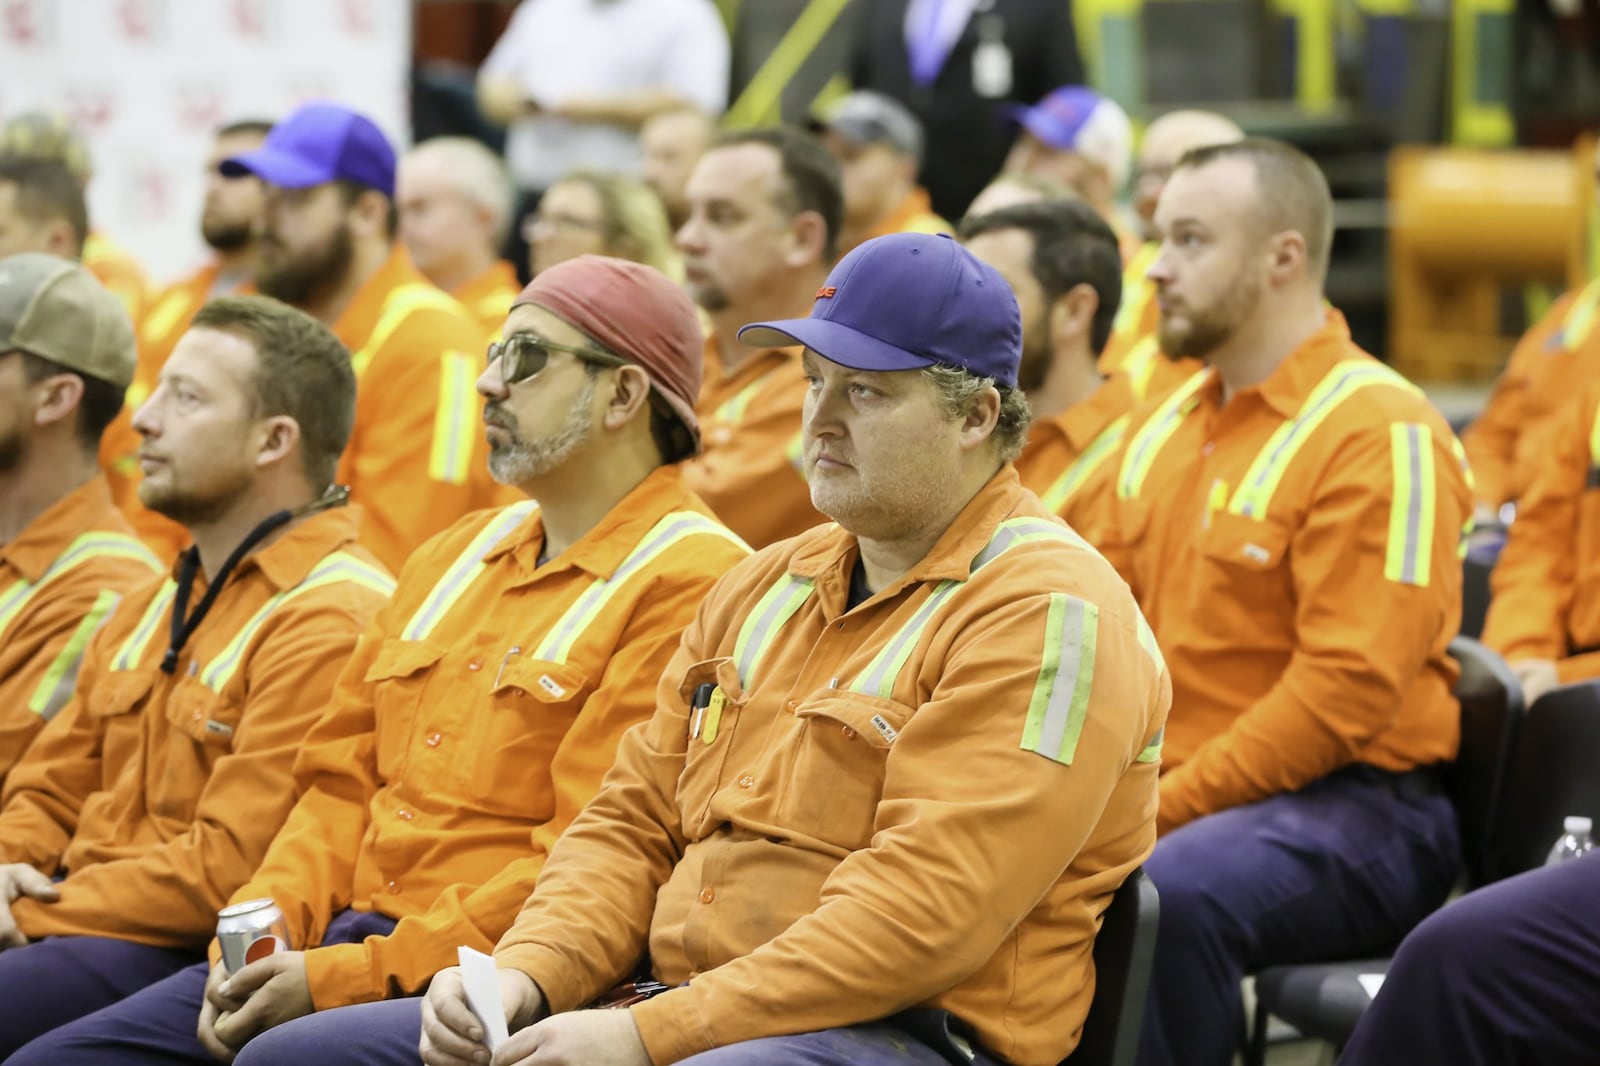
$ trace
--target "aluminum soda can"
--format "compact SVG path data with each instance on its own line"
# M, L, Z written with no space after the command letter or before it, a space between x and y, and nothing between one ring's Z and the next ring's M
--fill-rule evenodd
M271 898L263 898L230 905L219 912L217 937L225 970L232 975L248 964L275 953L288 950L288 930L283 914Z

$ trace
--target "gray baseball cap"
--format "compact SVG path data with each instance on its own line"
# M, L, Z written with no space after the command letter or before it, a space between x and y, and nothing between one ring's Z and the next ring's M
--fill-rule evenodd
M0 259L0 351L21 350L125 389L134 377L137 350L134 329L125 308L86 268L75 262L46 254L26 253Z
M923 153L924 137L921 123L909 109L894 99L880 93L862 90L850 93L813 120L812 129L831 131L856 144L883 143L920 161Z

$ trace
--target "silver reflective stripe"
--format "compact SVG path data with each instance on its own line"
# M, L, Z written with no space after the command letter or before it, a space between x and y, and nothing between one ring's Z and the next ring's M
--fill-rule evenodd
M402 631L402 639L410 641L425 640L461 594L482 571L482 559L537 508L532 501L506 507L477 535L435 585L423 603Z
M775 636L810 596L814 589L814 581L785 573L763 596L747 618L736 641L734 652L734 663L741 685L748 690L751 686L755 670Z

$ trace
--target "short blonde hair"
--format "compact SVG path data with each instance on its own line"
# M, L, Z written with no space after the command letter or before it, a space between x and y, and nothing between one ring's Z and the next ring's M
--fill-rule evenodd
M601 204L601 224L607 254L653 267L674 280L681 281L683 277L682 264L674 243L672 231L665 208L656 193L641 182L621 175L582 170L566 174L558 183L580 183L593 190Z
M979 376L958 366L934 365L922 370L933 386L945 415L953 419L965 416L973 398L988 387L996 389L1000 397L1000 408L996 426L990 438L998 446L1000 462L1010 462L1020 454L1025 444L1032 416L1026 395L1021 389L998 384L994 378Z

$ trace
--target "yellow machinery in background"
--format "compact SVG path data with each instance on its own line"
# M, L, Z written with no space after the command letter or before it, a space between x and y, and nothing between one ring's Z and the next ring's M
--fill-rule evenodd
M1402 147L1391 153L1389 177L1389 361L1415 381L1471 381L1492 378L1501 368L1517 337L1501 332L1502 294L1540 281L1566 287L1581 285L1589 277L1590 217L1595 195L1594 141L1585 139L1568 152Z

